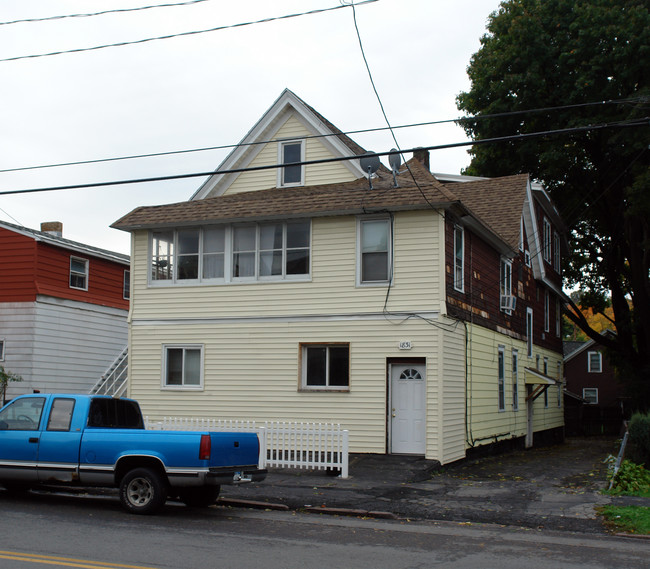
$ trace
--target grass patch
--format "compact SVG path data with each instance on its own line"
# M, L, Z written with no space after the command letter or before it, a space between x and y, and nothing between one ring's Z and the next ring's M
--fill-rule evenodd
M603 517L608 528L614 531L642 535L650 535L650 507L638 506L605 506L600 509L600 513Z

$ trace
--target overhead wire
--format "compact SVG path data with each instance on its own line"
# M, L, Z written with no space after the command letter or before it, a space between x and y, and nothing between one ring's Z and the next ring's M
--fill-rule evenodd
M184 2L171 3L152 5L130 8L104 10L98 12L60 15L37 18L27 18L4 22L0 22L0 26L12 25L14 24L29 23L44 22L64 19L90 17L99 16L109 14L142 11L152 9L171 7L183 6L205 2L211 0L188 0Z
M55 56L66 54L85 52L117 47L141 44L156 41L160 41L174 38L191 36L237 28L284 20L299 17L329 12L349 7L348 5L340 5L327 8L314 9L309 11L265 18L258 20L214 27L201 30L195 30L140 39L88 47L63 50L45 53L17 56L0 59L0 63L21 60ZM377 0L363 0L356 5L362 5L379 1Z
M0 191L0 195L79 189L117 185L165 181L199 177L209 177L215 175L248 172L281 168L286 164L271 164L259 166L218 170L152 177L57 186L16 190L8 190ZM649 117L627 121L619 121L610 123L528 133L469 141L403 149L402 153L410 153L420 150L430 151L482 144L488 144L539 137L590 131L608 128L616 128L648 126ZM292 162L292 165L307 165L333 163L361 159L360 155L352 155L329 158ZM391 151L369 153L364 156L386 156L396 153Z
M451 119L444 119L405 124L337 132L323 134L307 135L302 138L307 139L316 139L336 137L342 134L347 136L351 135L372 133L391 129L395 130L461 122L469 120L480 120L535 113L555 111L599 105L622 104L644 102L648 98L636 98L600 101L577 104L532 109L481 115L474 117L459 117ZM265 140L187 149L166 151L75 161L0 169L0 173L6 173L41 169L93 164L107 162L148 158L230 149L251 146L264 145L272 142L276 142L280 139Z

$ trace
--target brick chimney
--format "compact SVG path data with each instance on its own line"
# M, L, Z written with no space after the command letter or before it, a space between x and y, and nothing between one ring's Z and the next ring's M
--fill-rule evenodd
M55 221L53 222L41 222L41 231L57 237L62 237L63 226L62 222Z
M429 151L423 148L416 148L413 153L413 157L423 164L427 170L430 170Z

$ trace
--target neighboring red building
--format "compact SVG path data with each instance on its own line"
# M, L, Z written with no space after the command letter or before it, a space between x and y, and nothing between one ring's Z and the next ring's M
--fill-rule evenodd
M87 392L98 380L127 344L127 320L130 291L130 262L128 256L68 240L62 237L62 223L44 223L38 231L0 221L0 360L0 365L24 378L22 382L9 384L7 398L36 390L43 392Z
M629 418L626 414L626 399L623 388L618 380L616 371L605 356L604 347L592 340L585 342L565 342L565 363L566 393L565 420L568 435L620 434L623 419Z

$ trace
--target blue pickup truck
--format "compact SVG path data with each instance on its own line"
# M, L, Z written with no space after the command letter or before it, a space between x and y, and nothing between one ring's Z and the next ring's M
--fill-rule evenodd
M137 515L157 512L170 496L179 499L189 506L199 507L215 504L221 485L260 481L266 477L266 471L258 467L259 443L256 433L226 432L186 432L145 430L139 404L131 399L84 395L50 394L33 394L17 397L0 410L0 483L8 490L23 490L38 486L118 487L121 504L128 511Z

